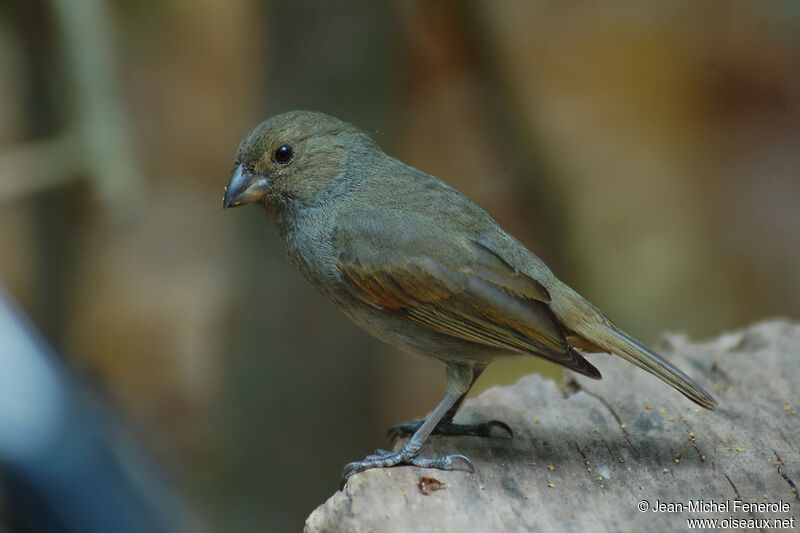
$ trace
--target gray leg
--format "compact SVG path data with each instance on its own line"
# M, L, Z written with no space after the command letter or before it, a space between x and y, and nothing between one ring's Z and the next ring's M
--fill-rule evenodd
M473 365L449 364L446 369L447 379L447 390L444 397L401 449L395 452L379 450L374 454L367 456L364 460L350 463L344 468L343 481L349 479L352 475L371 468L389 467L404 464L428 468L436 468L444 470L453 470L460 461L471 471L475 471L473 465L465 456L458 454L445 456L437 458L430 458L416 455L420 448L439 422L469 389L473 376Z
M513 431L506 423L496 420L474 424L459 424L453 423L454 416L460 407L469 391L486 367L486 365L474 365L473 370L473 376L468 388L448 410L433 430L432 435L463 435L488 437L492 435L492 429L497 428L507 433L509 437L513 437ZM394 426L388 430L387 435L392 443L398 438L406 437L416 433L426 420L414 420L409 422L402 423Z

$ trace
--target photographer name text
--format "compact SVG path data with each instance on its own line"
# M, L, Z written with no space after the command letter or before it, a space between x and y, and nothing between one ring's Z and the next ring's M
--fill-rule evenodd
M650 507L650 511L658 513L681 513L685 512L698 513L723 513L740 512L751 513L755 512L762 513L789 513L792 505L782 500L775 502L750 502L736 499L720 501L708 500L698 499L700 500L689 500L686 502L663 502L657 499Z

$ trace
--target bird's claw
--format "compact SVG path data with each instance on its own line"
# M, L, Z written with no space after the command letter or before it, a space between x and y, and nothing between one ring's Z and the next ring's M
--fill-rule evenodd
M432 432L432 435L445 435L449 436L462 435L486 437L492 437L492 428L498 428L507 433L509 438L513 438L513 431L506 423L498 420L492 420L487 422L474 424L457 424L450 422L438 424ZM386 433L392 444L396 439L411 436L417 431L425 420L415 420L391 427Z
M434 458L421 456L409 450L402 449L396 452L390 452L379 449L373 454L367 456L364 460L348 463L344 469L340 489L342 489L349 478L358 473L373 468L382 468L403 465L409 465L424 468L434 468L447 471L456 470L463 470L474 474L475 468L472 462L465 456L461 454L446 455Z
M508 438L513 438L514 435L512 430L509 425L502 421L496 420L492 420L483 424L488 427L489 432L486 436L491 436L491 428L498 428L504 431L508 434Z

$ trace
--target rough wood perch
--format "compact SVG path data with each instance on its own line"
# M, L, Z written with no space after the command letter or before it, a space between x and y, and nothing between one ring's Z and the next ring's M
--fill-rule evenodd
M666 336L659 350L715 394L720 404L716 413L702 410L653 377L617 358L592 357L605 378L599 382L575 376L560 390L555 383L531 374L510 387L494 388L466 402L456 420L504 420L515 430L514 439L465 437L431 438L423 449L428 454L463 453L473 460L477 472L448 472L410 467L371 470L357 475L308 517L305 531L624 531L628 530L667 531L688 529L687 518L771 520L747 524L763 530L776 529L775 518L800 529L800 501L796 484L800 483L800 388L800 324L772 320L704 343L693 343L681 335ZM700 501L730 505L729 510L663 512L639 511L642 500L652 509L656 502L689 504ZM783 504L782 511L734 508L735 501ZM446 488L425 494L417 486L424 475L446 483Z

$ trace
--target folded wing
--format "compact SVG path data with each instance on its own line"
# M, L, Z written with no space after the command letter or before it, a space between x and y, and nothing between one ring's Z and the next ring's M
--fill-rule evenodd
M546 289L535 280L515 270L482 244L445 230L432 221L428 224L398 212L362 212L339 218L334 236L338 271L353 295L368 305L394 313L413 323L452 337L513 353L526 353L539 356L591 377L600 378L600 372L569 346L559 322L549 307L550 298Z

